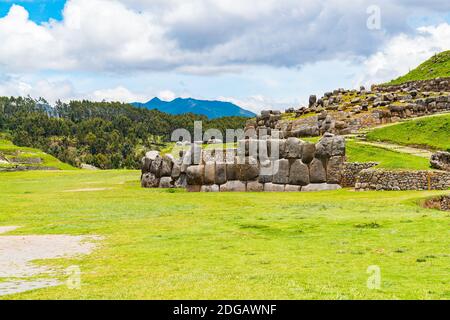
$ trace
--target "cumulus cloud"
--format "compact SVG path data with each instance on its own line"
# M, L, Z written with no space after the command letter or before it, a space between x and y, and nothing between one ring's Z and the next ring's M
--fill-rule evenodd
M358 81L364 84L371 83L381 83L395 78L406 73L436 53L450 49L450 24L444 23L437 26L433 26L421 27L417 29L417 34L413 35L400 34L391 38L380 50L369 57L363 62L364 68L364 72Z
M146 101L150 98L144 94L136 93L131 91L123 86L119 86L115 88L100 89L88 94L82 95L83 97L93 101L116 101L128 103Z
M267 109L274 110L278 110L282 111L289 107L293 107L297 108L301 106L299 101L281 100L262 95L253 95L248 97L242 98L238 98L221 96L217 97L217 100L222 101L230 102L248 110L258 113L262 110Z
M72 83L66 80L54 80L54 81L45 79L33 80L15 76L4 76L0 81L0 96L30 96L35 98L42 97L51 103L53 103L59 99L68 100L76 96L75 89Z
M13 71L34 69L43 70L97 70L109 72L128 72L136 70L174 70L185 73L206 74L225 72L237 72L247 65L295 66L317 61L352 56L366 56L375 52L386 37L401 32L408 34L414 31L407 25L406 16L428 5L418 1L408 4L401 0L394 1L378 0L382 15L382 29L374 31L366 28L367 8L373 2L369 0L351 2L340 0L321 2L310 0L269 0L265 1L249 0L194 0L190 1L174 0L68 0L63 12L63 20L38 24L31 22L25 9L14 4L7 16L0 20L0 35L2 42L0 49L1 69ZM435 12L449 8L448 1L435 1L428 9Z

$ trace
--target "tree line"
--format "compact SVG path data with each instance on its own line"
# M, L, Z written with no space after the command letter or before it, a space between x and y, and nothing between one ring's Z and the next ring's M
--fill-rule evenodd
M43 98L35 99L28 97L0 97L0 132L5 132L9 134L16 145L38 148L54 156L62 161L78 167L83 163L90 164L102 169L135 168L140 168L140 160L147 150L163 148L165 143L169 142L172 131L179 128L185 128L193 135L194 121L203 121L203 130L215 128L220 130L225 136L225 130L243 128L247 119L243 117L226 117L210 120L205 116L192 114L172 115L155 110L149 110L118 102L111 102L73 101L66 103L59 101L52 107Z

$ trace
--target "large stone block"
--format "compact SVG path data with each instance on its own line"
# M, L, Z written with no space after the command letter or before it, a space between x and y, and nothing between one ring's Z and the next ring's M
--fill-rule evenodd
M316 144L316 152L315 157L322 159L327 159L333 156L345 156L345 139L341 136L336 136L329 133L325 133L321 140Z
M313 183L321 183L326 182L326 171L323 164L322 160L316 158L311 161L309 169L310 169L310 182Z
M285 185L285 187L284 191L287 192L297 192L301 191L301 186L299 185Z
M337 184L341 183L344 161L344 157L342 156L334 156L329 159L327 165L327 182L330 183Z
M146 158L152 161L156 159L160 154L159 151L150 151L145 154L145 158Z
M289 181L289 161L286 159L281 159L279 160L275 160L274 163L273 172L274 172L272 181L276 184L287 184Z
M264 191L267 192L284 192L285 187L286 186L282 184L266 183L264 185Z
M267 142L267 146L269 154L269 158L272 160L276 160L287 157L286 156L285 148L286 144L286 140L282 139L268 139Z
M298 159L291 163L290 167L289 176L289 183L292 185L306 185L310 183L309 170L308 166Z
M302 148L303 144L302 143L299 139L294 137L291 137L286 140L285 147L285 153L287 158L294 159L298 159L302 157Z
M215 184L211 185L203 185L201 188L201 192L219 192L220 190L219 186Z
M323 191L337 190L342 188L337 184L317 183L318 184L313 183L306 186L303 186L301 190L303 192Z
M162 163L162 158L158 155L152 162L150 168L150 172L154 174L156 177L160 177L160 171Z
M224 184L227 180L227 176L226 169L227 165L224 163L216 163L215 174L215 183L219 185Z
M186 191L189 192L199 192L201 191L201 187L203 186L200 185L187 185L186 187Z
M247 191L250 192L259 192L264 191L264 184L257 181L251 181L247 182Z
M166 177L171 176L173 163L172 160L172 158L167 155L166 155L162 157L162 160L160 170L160 176L162 177Z
M207 162L204 166L204 179L203 183L207 185L211 185L215 183L215 163L213 162Z
M172 178L170 177L164 176L166 177L161 177L160 180L159 187L162 188L171 188L173 187Z
M269 160L265 160L260 162L260 169L258 181L261 183L263 183L272 182L273 176L273 162Z
M220 191L227 192L245 192L246 190L246 184L243 182L238 180L234 180L232 181L228 181L224 184L220 186Z
M145 188L155 188L159 186L159 179L152 173L146 173L142 175L141 182L141 186Z
M173 163L172 171L171 175L173 179L177 179L180 176L181 172L181 160L178 160Z
M143 165L142 166L142 173L145 173L150 172L150 168L151 166L152 160L146 157L145 156L142 160Z
M186 188L187 184L187 180L186 173L181 173L179 177L175 180L174 186L177 188Z
M228 181L232 180L236 180L238 175L237 174L237 164L235 163L227 163L226 165L226 169L227 179Z
M203 185L204 177L204 165L194 165L187 168L187 173L186 171L187 179L187 184L190 185Z
M245 159L245 163L239 164L238 162L237 167L237 180L246 181L250 181L255 180L258 178L259 174L259 164L257 160L251 157L249 157Z
M309 164L314 158L316 150L315 144L309 142L305 142L303 145L302 154L302 162L306 164Z

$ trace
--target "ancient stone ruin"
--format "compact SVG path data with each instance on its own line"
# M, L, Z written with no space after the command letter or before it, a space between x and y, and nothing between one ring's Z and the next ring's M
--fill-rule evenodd
M450 171L450 152L440 151L435 153L431 156L430 162L431 166L431 167L439 170Z
M187 152L182 152L180 158L176 159L170 155L161 156L158 152L149 152L143 160L142 175L141 182L143 187L159 187L163 188L180 187L186 187L188 191L200 192L237 191L309 191L332 190L341 188L342 172L345 160L345 141L343 137L330 134L325 134L323 138L316 144L300 140L296 138L280 139L249 139L239 141L237 149L219 149L203 150L200 144L193 144Z
M367 90L363 87L358 90L349 90L339 89L326 93L319 99L313 95L309 98L309 105L296 109L290 108L283 113L269 110L263 111L256 119L248 120L247 129L254 129L258 131L262 129L269 130L279 130L283 138L294 137L301 137L320 136L326 132L343 135L357 132L358 130L383 124L397 122L402 119L410 118L450 111L450 85L449 79L438 79L434 80L417 81L395 86L373 86L371 90Z

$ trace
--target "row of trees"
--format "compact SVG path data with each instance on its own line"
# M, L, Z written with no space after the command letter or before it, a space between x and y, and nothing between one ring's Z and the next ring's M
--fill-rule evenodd
M185 128L193 134L194 121L203 121L203 129L216 128L223 132L227 129L244 128L246 118L240 117L228 117L211 120L204 116L191 114L171 115L155 110L137 108L127 104L112 102L71 101L69 104L58 101L53 108L43 99L0 97L0 131L9 133L17 145L39 148L65 162L77 166L86 163L103 169L120 168L139 168L141 159L146 150L163 147L165 142L169 141L172 131L179 128Z

